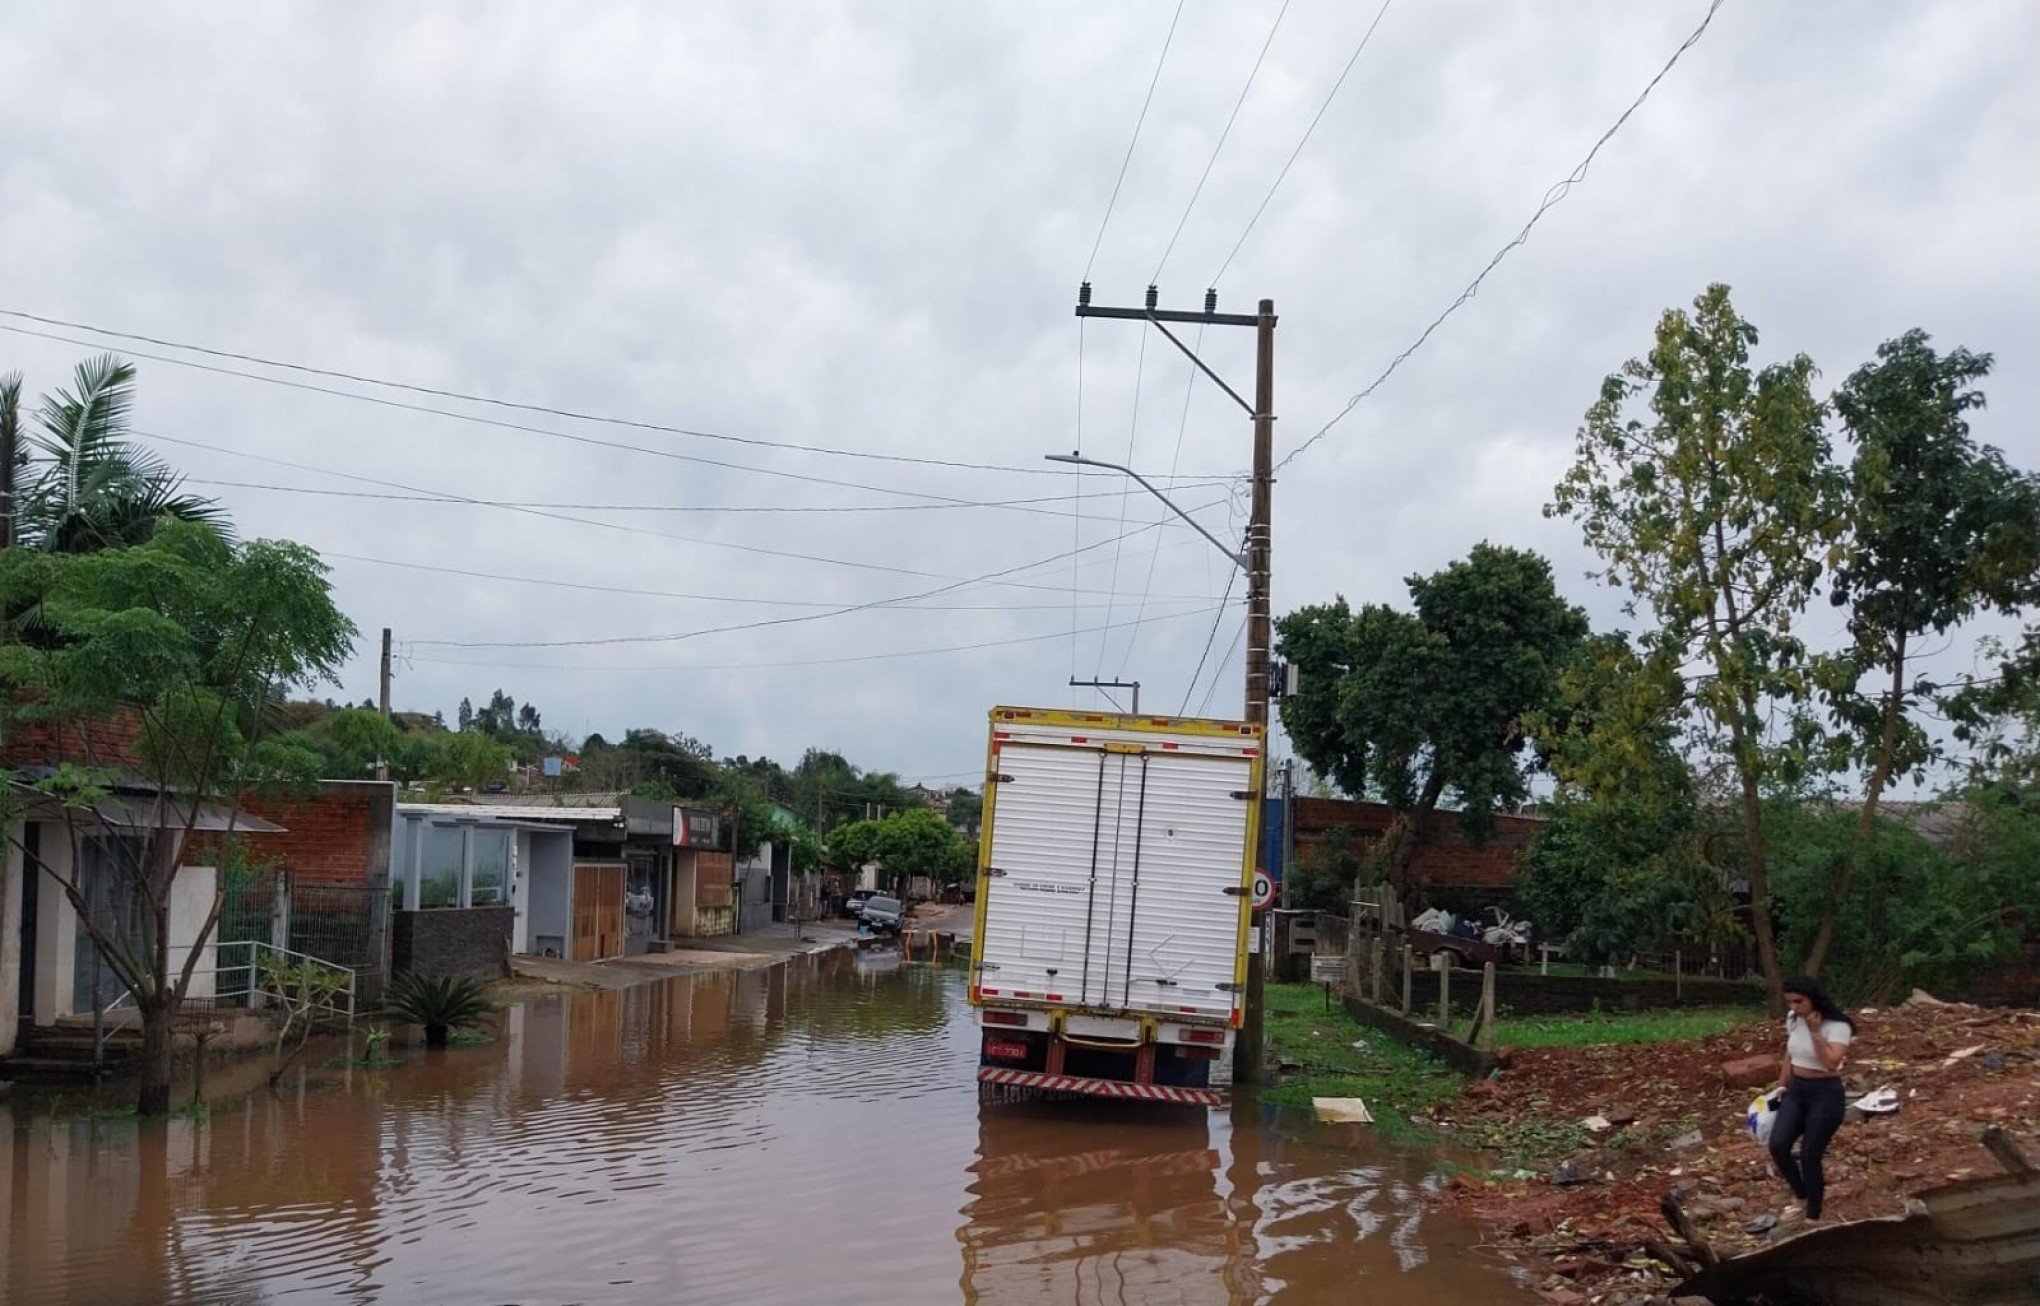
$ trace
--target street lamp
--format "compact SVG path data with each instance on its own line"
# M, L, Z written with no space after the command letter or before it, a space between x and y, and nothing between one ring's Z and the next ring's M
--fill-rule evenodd
M1236 551L1221 541L1144 477L1129 467L1072 453L1044 455L1048 461L1113 470L1129 476L1200 533L1223 553L1236 566L1246 571L1250 565L1246 552Z

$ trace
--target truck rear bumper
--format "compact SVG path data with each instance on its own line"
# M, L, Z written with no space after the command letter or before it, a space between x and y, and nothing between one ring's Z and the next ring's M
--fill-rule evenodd
M1136 1083L984 1066L979 1068L977 1077L980 1083L1106 1098L1166 1102L1193 1105L1215 1106L1224 1104L1226 1096L1222 1090Z

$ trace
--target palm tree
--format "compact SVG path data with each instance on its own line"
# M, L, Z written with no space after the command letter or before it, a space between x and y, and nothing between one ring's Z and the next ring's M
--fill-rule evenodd
M230 536L229 518L215 500L183 492L182 477L161 459L127 439L128 417L134 399L134 365L109 354L79 363L70 389L46 394L35 416L34 457L19 441L21 377L16 373L0 379L0 425L16 435L11 542L58 552L79 553L146 543L164 516L205 524Z

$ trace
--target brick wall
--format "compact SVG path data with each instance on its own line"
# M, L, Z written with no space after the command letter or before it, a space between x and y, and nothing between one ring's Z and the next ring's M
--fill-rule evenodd
M9 728L4 742L0 742L0 765L54 765L66 761L98 766L141 766L135 747L141 730L141 715L138 709L122 708L105 718L23 722Z
M392 941L392 965L394 974L413 971L430 976L462 976L486 981L503 975L514 925L514 908L506 905L465 909L443 909L395 912L393 916Z
M1443 888L1507 889L1515 879L1518 855L1544 823L1538 818L1497 815L1492 835L1484 846L1475 848L1461 832L1458 813L1438 811L1428 819L1426 840L1415 852L1411 868L1415 883ZM1358 853L1387 831L1395 817L1385 804L1299 797L1293 800L1296 809L1293 821L1296 855L1300 857L1324 843L1334 830L1350 830L1356 839Z
M284 833L244 835L249 856L256 861L277 861L289 869L294 885L369 888L388 885L394 790L389 783L326 780L312 797L244 798L237 804L241 809L286 828Z

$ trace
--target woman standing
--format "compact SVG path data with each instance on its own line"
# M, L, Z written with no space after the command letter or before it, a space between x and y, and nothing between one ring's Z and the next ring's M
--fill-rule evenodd
M1804 1215L1810 1222L1822 1218L1825 1183L1822 1161L1826 1148L1842 1122L1846 1099L1840 1074L1854 1031L1853 1023L1815 978L1797 975L1782 984L1788 1009L1786 1050L1779 1082L1784 1094L1777 1111L1768 1148L1780 1172L1795 1196L1804 1203ZM1794 1143L1801 1145L1796 1159L1793 1154Z

